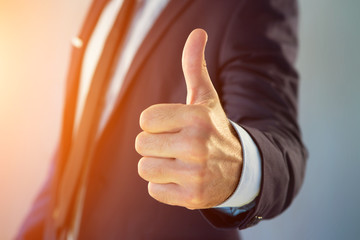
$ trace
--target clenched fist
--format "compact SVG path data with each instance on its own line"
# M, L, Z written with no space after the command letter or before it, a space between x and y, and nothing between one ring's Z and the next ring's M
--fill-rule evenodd
M135 146L137 152L143 156L138 163L138 171L140 176L148 182L148 192L155 199L166 204L183 206L189 209L201 209L213 207L222 203L233 193L239 181L242 167L242 149L236 133L225 114L218 97L217 93L212 84L207 69L204 56L204 51L207 39L207 35L204 30L196 29L189 36L183 49L182 66L187 88L187 95L186 104L160 104L151 106L142 112L140 119L140 125L143 131L137 136Z

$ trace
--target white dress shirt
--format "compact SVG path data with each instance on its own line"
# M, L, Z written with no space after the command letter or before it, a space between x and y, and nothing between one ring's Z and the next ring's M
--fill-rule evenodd
M157 18L166 6L170 0L138 0L134 16L131 23L117 62L117 67L107 91L105 108L100 121L98 132L101 132L109 119L115 105L116 100L126 74L138 49ZM92 77L104 46L105 42L124 0L111 0L104 9L96 26L88 44L84 57L81 73L74 128L74 132L77 131L84 105L91 83ZM217 207L241 207L253 201L259 193L261 177L261 159L256 145L248 133L241 127L234 122L230 121L237 132L243 149L243 167L240 181L235 191L231 197ZM85 192L85 184L82 184L78 197L75 218L75 224L73 225L74 235L79 224ZM70 234L67 239L73 239L74 236Z

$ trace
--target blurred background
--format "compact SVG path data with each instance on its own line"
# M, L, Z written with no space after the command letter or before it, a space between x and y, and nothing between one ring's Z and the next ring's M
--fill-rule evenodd
M302 78L300 97L300 121L303 131L304 140L310 153L305 181L300 193L289 209L280 216L270 221L264 221L252 228L241 232L245 239L356 239L360 238L359 216L360 190L360 140L360 106L360 81L358 80L360 72L360 13L360 1L352 0L300 0L301 19L300 36L301 45L298 66ZM59 1L37 0L0 0L0 240L12 239L38 190L44 182L59 133L66 71L70 53L70 41L77 33L91 0L75 1L65 0Z

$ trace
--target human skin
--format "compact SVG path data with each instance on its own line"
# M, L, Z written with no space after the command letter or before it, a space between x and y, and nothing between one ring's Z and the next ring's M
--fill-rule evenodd
M195 29L188 37L183 50L182 63L187 89L186 104L155 104L144 110L140 116L140 126L143 131L138 134L135 143L135 148L138 153L143 156L138 163L138 172L141 177L148 182L148 193L155 199L165 204L181 206L191 209L202 209L214 207L222 203L233 193L239 182L243 162L241 145L236 133L228 119L221 105L217 92L213 86L206 67L204 52L207 40L207 33L201 29Z

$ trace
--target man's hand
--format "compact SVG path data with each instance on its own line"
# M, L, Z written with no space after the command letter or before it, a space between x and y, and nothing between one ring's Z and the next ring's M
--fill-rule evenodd
M166 204L182 206L191 209L201 209L213 207L222 203L231 195L237 186L241 175L242 163L241 145L236 134L222 108L216 91L213 86L208 73L204 57L204 52L207 39L207 35L204 30L196 29L189 35L183 50L182 65L187 88L187 95L186 104L160 104L151 106L142 112L140 119L140 125L143 131L137 136L135 146L137 152L143 156L138 163L138 171L140 176L148 182L148 192L155 199Z

